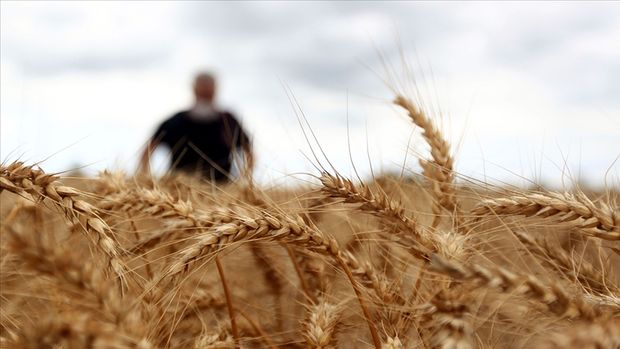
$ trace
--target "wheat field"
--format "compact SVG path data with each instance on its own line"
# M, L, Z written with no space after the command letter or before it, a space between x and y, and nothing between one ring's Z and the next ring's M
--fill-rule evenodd
M376 348L620 348L620 214L616 191L584 192L577 187L569 192L494 186L456 180L452 149L432 118L405 96L397 96L394 103L405 112L428 144L428 156L420 158L421 176L409 178L385 175L363 182L326 169L314 173L314 183L287 189L257 187L248 179L217 187L193 177L179 174L156 178L105 172L94 178L62 177L21 162L5 163L0 167L1 214L1 289L0 348L8 348Z

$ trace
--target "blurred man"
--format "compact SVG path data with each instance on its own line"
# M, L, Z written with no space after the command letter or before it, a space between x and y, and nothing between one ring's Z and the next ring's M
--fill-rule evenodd
M249 138L237 120L231 113L217 109L214 103L216 91L216 82L214 77L207 73L200 73L194 78L193 88L195 103L191 109L179 112L163 122L149 141L142 155L140 163L140 171L150 169L150 158L153 151L157 146L163 144L171 151L173 170L200 174L206 179L216 182L226 182L230 177L233 157L239 149L243 150L246 170L252 171L253 163L253 155Z

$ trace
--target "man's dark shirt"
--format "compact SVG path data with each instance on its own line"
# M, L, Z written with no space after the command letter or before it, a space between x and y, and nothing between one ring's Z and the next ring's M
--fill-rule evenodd
M172 155L172 169L190 172L198 172L208 179L218 181L224 181L228 179L227 175L230 171L232 162L231 155L234 150L245 145L249 145L249 139L233 115L226 112L218 112L218 117L207 120L193 119L188 110L176 114L162 123L154 134L154 140L169 147Z

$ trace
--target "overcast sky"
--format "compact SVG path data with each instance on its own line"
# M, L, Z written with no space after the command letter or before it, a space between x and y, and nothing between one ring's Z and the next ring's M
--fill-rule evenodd
M351 174L350 156L363 176L373 171L399 171L409 147L408 169L419 171L414 156L427 154L425 145L402 112L390 104L396 84L417 84L424 107L437 118L455 148L458 171L465 176L524 184L526 179L560 186L568 175L595 184L619 184L619 164L612 166L620 150L620 3L541 3L307 2L247 2L233 3L203 2L1 2L1 160L19 159L33 162L48 158L41 166L48 171L61 171L84 165L91 174L108 167L133 172L140 149L161 121L191 104L191 75L204 68L215 72L220 80L219 105L236 113L254 139L258 159L257 176L263 182L281 180L291 173L312 172L311 153L299 125L299 115L288 97L294 96L327 157L343 174ZM165 167L163 150L154 166L160 171ZM388 72L381 61L389 62Z

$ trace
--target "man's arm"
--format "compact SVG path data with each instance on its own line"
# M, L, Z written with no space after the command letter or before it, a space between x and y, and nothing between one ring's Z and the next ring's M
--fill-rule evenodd
M153 138L151 138L147 143L142 153L139 164L137 173L142 174L150 174L150 162L151 156L156 147L160 143Z
M251 144L248 140L247 142L243 142L242 147L245 157L245 167L244 172L251 177L253 172L254 164L254 156L252 146Z
M252 143L249 137L236 118L230 113L226 112L224 115L224 130L229 138L232 146L236 150L242 149L243 153L243 169L239 165L240 176L247 176L251 178L254 166L254 157Z
M170 137L171 121L175 118L174 116L160 124L155 132L148 141L143 151L142 152L137 170L138 174L150 174L150 162L153 151L161 144L169 145L171 142Z

